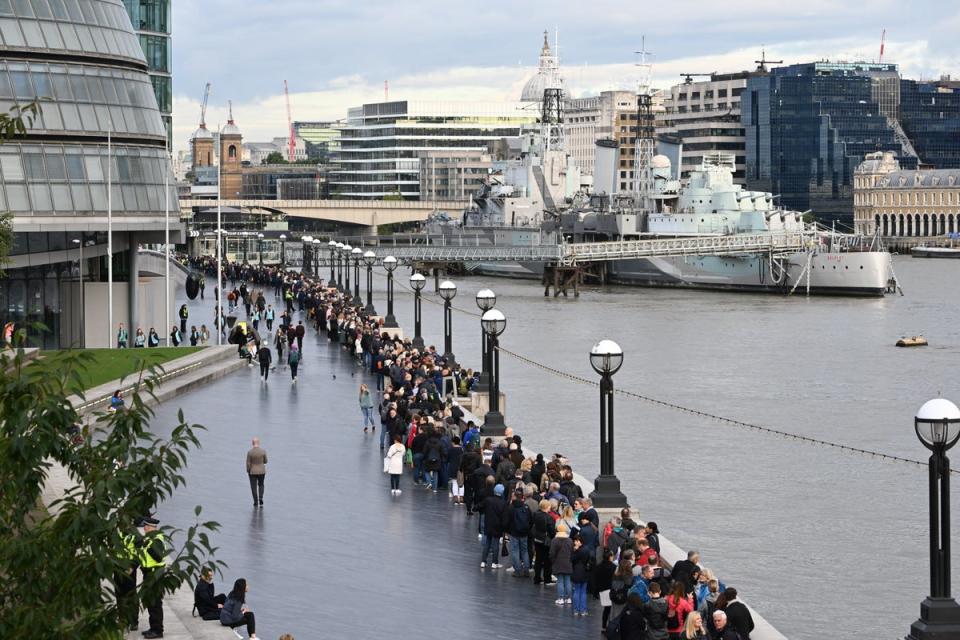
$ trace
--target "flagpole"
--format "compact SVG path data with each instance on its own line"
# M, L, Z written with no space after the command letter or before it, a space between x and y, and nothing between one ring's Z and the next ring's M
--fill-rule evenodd
M168 148L168 163L165 169L165 181L164 185L165 201L165 322L169 322L172 317L171 313L170 300L170 239L169 210L170 206L169 197L169 179L170 165L172 158Z
M216 242L217 258L217 312L216 316L217 328L217 342L218 346L222 344L222 334L221 325L224 321L222 315L223 299L221 286L222 278L222 261L221 257L222 251L222 208L221 177L222 157L218 153L217 174L217 238ZM219 143L219 138L222 134L220 125L218 123L218 145Z
M108 126L107 138L108 146L107 185L108 259L108 341L107 348L114 348L113 329L114 324L113 319L113 253L112 230L112 121Z

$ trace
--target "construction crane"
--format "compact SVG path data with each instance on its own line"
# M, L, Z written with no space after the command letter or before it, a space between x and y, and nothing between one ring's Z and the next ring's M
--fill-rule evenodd
M289 132L288 151L288 161L292 164L295 160L295 134L292 119L289 95L287 80L284 80L284 91L286 102L286 106Z
M205 88L201 106L201 112L200 116L199 125L202 128L206 128L205 121L205 114L208 102L211 87L211 83L207 81Z
M766 59L765 54L765 49L762 49L761 59L753 61L758 65L756 71L758 72L767 73L768 71L767 64L782 64L784 60L770 60Z
M878 62L882 64L884 54L885 42L885 36L887 30L883 29L880 44L880 49Z
M679 73L680 76L685 78L684 84L691 84L694 77L712 77L713 73Z

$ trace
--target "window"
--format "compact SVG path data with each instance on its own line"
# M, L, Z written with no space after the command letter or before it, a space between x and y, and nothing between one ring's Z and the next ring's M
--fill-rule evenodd
M231 159L236 159L237 153L236 146L234 145L230 145L228 149L228 158Z

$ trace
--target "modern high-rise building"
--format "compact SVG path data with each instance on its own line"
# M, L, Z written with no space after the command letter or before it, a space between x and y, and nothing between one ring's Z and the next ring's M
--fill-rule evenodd
M664 102L665 110L658 118L657 133L675 138L682 144L681 178L687 178L690 172L700 167L704 156L713 152L720 151L734 155L735 161L734 183L743 184L746 159L746 140L740 119L741 95L747 85L747 79L754 75L764 75L762 71L743 71L738 73L710 74L709 80L695 81L689 75L686 82L672 86Z
M339 198L379 199L389 196L415 200L420 198L420 158L437 151L484 152L490 142L519 134L522 126L535 124L539 114L521 102L397 101L367 104L349 110L348 120L341 133L340 147L335 156L335 168L330 171L330 197Z
M68 3L44 1L1 3L0 54L0 111L38 103L41 112L23 135L0 144L0 207L13 214L14 245L0 285L0 326L10 322L24 328L41 321L50 332L30 334L30 342L45 349L73 346L102 347L114 342L119 323L124 323L132 340L136 327L169 326L163 306L163 278L152 278L138 252L138 244L163 243L165 224L169 219L172 242L183 242L183 227L175 214L167 219L167 201L176 209L177 193L166 148L167 138L143 54L121 0L72 0ZM111 261L114 281L112 292L107 288ZM112 296L113 324L109 322L108 300Z
M853 223L853 175L866 153L888 150L901 157L901 164L910 164L909 141L898 133L897 115L900 87L896 64L815 62L774 68L769 74L749 77L741 102L741 117L746 139L746 183L749 188L779 194L783 205L792 209L812 212L823 222L834 221L850 229Z
M339 149L339 140L343 123L331 121L294 121L293 125L296 136L303 139L305 143L307 157L316 160L321 163L329 163Z
M158 106L165 125L168 141L168 148L172 148L172 63L171 40L171 0L123 0L133 27L137 34L147 62L149 75L154 89Z
M903 130L910 141L922 165L938 169L960 168L960 83L950 81L948 77L939 81L925 82L903 79L900 83L899 119Z

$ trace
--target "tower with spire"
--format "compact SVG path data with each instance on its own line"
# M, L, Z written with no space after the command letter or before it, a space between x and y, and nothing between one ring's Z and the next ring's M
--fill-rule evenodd
M220 197L224 199L235 199L240 197L242 190L242 135L234 120L232 112L232 102L230 102L228 122L222 129L220 135L220 162L221 168L220 187Z
M540 103L544 98L544 90L549 89L562 89L562 83L558 56L552 51L548 39L548 31L544 30L543 35L543 42L539 57L539 63L537 71L526 83L521 94L521 100Z

